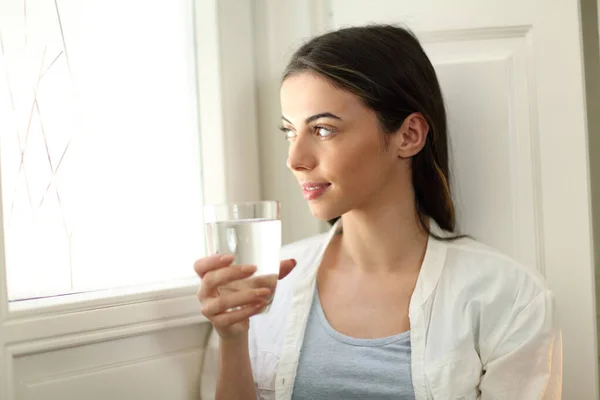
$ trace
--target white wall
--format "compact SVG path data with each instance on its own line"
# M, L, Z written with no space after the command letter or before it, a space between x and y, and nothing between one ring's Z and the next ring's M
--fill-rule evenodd
M7 400L64 400L87 399L94 400L157 399L194 400L198 398L198 386L204 351L211 326L199 315L197 302L194 295L130 305L115 306L111 305L72 311L60 310L45 315L25 316L14 316L4 330L6 346L3 350L4 360L0 359L5 373L0 376L6 386L0 397Z
M257 79L258 131L260 158L260 173L263 199L274 199L282 202L282 220L283 242L286 243L319 233L328 227L312 216L295 179L286 166L287 152L288 145L283 136L277 129L281 122L279 95L280 79L287 63L292 54L305 40L321 31L325 25L324 20L327 16L322 14L322 8L319 1L286 1L256 0L254 10L255 42Z

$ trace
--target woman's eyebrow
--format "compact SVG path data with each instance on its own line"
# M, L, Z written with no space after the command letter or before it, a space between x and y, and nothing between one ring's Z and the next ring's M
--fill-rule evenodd
M342 120L342 118L332 113L328 112L323 112L325 113L321 113L313 115L307 118L306 117L305 123L307 124L321 118L330 118L338 120ZM289 121L286 117L282 116L282 119L289 123L293 125L290 120Z

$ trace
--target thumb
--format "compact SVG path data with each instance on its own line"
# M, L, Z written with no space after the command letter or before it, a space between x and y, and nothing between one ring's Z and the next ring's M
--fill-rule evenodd
M282 279L284 278L293 270L297 263L294 259L289 259L281 261L280 266L279 278L277 279Z

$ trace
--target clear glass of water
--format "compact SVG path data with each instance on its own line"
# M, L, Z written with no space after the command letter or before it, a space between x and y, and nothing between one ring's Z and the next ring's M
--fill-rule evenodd
M253 265L257 266L257 271L250 277L219 288L219 292L223 293L253 288L269 287L272 293L267 306L263 309L262 313L268 312L276 287L279 273L281 240L280 204L276 201L261 201L257 202L235 203L204 206L204 216L206 228L206 240L209 255L218 254L232 254L235 258L233 265Z

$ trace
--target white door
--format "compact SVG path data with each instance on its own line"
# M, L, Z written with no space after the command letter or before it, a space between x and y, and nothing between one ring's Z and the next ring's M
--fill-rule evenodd
M564 399L597 399L598 363L596 348L595 302L586 122L579 9L577 2L552 2L537 0L470 1L370 1L368 8L361 0L332 0L331 5L331 28L373 22L404 23L419 36L438 73L447 103L453 160L454 182L461 229L540 270L546 277L555 294L564 336Z
M256 200L259 194L255 128L246 120L225 117L253 111L254 90L253 69L238 70L229 60L252 65L250 1L235 0L236 7L222 8L217 0L145 1L42 1L0 0L0 141L3 147L0 213L0 400L118 400L149 399L198 400L199 380L204 350L211 326L200 313L196 293L199 282L193 271L193 260L203 255L201 208L203 201ZM20 210L19 218L35 226L14 225L15 209ZM71 186L74 174L88 190ZM84 241L83 234L96 233L97 242ZM98 159L97 168L91 168L87 156ZM202 134L202 147L198 142L198 120ZM79 122L88 129L69 129ZM56 167L62 153L67 154L60 167ZM68 103L74 92L79 104ZM86 146L94 145L95 152L85 153ZM91 202L70 202L84 197ZM72 241L63 240L65 231Z
M448 108L455 194L461 230L502 250L542 272L555 294L564 337L564 399L595 399L598 395L598 378L594 281L587 140L580 12L576 1L514 0L458 1L358 0L301 1L276 2L260 1L257 14L262 18L260 26L265 44L260 58L278 74L285 63L285 59L302 38L329 29L374 22L404 24L420 38L438 73ZM296 220L306 215L299 195L293 195L292 181L282 177L271 185L264 186L270 197L278 196L295 205ZM274 146L266 136L262 144L266 154L277 154L268 162L283 166L284 145ZM277 120L277 105L264 99L265 127ZM263 97L276 96L277 77L272 76L272 87L265 87ZM307 231L315 228L307 223L294 225Z

